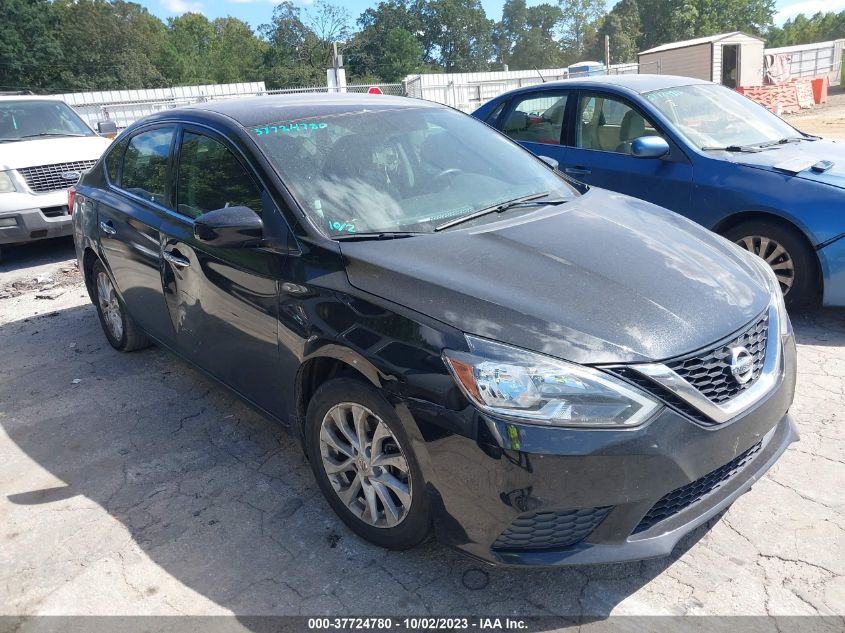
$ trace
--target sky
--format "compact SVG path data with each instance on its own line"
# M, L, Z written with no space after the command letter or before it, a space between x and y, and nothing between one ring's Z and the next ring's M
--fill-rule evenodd
M228 15L237 17L247 22L253 27L270 22L273 8L279 0L136 0L146 7L154 14L163 19L191 11L201 12L211 19ZM845 11L845 0L777 0L778 12L774 22L780 24L799 13L811 15L820 11ZM341 4L346 7L355 20L367 7L377 4L377 0L348 0L341 2L334 0L335 4ZM500 20L503 1L499 0L481 0L489 19ZM306 7L315 0L295 0L295 4ZM539 0L534 1L529 4L537 4ZM612 7L612 0L607 5Z

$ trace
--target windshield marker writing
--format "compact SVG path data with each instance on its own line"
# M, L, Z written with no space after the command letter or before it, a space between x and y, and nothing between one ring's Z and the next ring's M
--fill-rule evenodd
M282 133L287 133L297 131L306 131L324 129L328 127L328 123L317 123L313 122L309 123L293 123L285 125L272 125L254 128L254 133L259 136Z

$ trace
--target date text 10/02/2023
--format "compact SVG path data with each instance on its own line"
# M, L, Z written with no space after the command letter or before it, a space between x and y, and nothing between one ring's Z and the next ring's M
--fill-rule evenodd
M352 629L378 631L395 631L400 632L426 630L477 630L504 631L508 630L519 631L528 629L528 623L525 619L505 617L479 617L475 618L457 617L406 617L402 618L380 617L313 617L308 619L307 626L308 630L339 630Z

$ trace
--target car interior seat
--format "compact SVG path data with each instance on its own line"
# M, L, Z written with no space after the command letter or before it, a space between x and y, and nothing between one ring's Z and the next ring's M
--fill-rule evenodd
M624 116L620 128L620 143L616 148L616 152L630 154L632 142L635 139L645 135L645 120L640 114L633 110L629 110Z

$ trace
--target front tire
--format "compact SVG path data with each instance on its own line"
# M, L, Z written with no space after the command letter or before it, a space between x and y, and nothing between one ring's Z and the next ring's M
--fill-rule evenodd
M430 516L424 481L409 438L394 409L377 390L358 380L347 378L335 378L323 384L312 397L307 410L305 434L306 448L317 483L332 508L344 522L361 537L381 547L400 550L414 547L425 539L430 529Z
M817 301L819 293L819 281L817 260L811 248L797 231L778 223L764 220L743 222L727 230L723 236L765 260L772 268L778 278L787 306L792 307L804 307Z
M111 278L102 263L98 260L94 264L92 271L94 305L96 306L101 325L108 341L118 351L129 352L148 347L151 343L147 336L128 313L112 282Z

